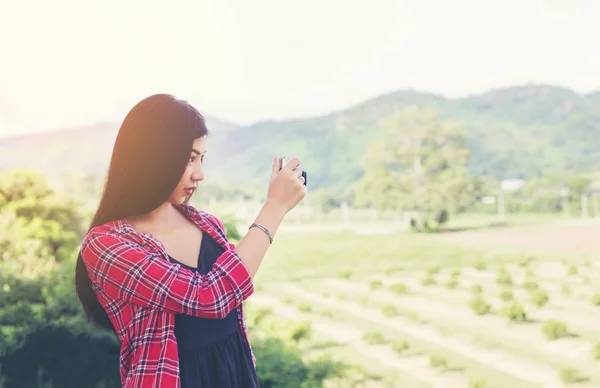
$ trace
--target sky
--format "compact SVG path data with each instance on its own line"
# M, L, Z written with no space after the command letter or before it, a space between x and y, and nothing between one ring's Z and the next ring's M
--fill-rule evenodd
M104 121L121 121L129 109L142 98L155 93L171 93L189 101L205 114L242 125L261 120L314 116L339 110L389 91L410 88L455 98L480 93L490 89L528 83L541 83L565 86L583 94L600 89L600 50L594 48L600 32L600 0L301 0L159 0L51 0L0 0L0 136L49 130Z

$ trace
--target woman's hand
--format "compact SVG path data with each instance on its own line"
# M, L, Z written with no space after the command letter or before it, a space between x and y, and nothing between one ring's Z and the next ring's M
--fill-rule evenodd
M267 195L267 202L282 209L286 213L293 209L306 194L306 186L304 186L304 179L302 176L302 169L298 168L301 161L297 158L293 158L288 162L284 168L280 170L280 160L276 155L273 164L269 187Z

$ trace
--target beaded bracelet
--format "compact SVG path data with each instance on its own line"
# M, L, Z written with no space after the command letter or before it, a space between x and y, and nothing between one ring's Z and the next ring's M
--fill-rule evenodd
M268 235L270 242L271 245L273 242L273 238L272 234L268 231L268 229L264 227L264 226L257 223L253 223L249 228L249 231L252 227L256 227L260 229Z

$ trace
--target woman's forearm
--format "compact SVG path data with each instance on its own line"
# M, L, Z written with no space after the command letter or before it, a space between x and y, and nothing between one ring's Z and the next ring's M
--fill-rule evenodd
M247 234L243 237L236 247L235 251L242 260L246 267L251 277L255 276L269 247L270 243L269 237L265 232L255 227L248 230ZM261 209L254 222L264 226L274 237L286 213L285 209L273 203L266 202Z

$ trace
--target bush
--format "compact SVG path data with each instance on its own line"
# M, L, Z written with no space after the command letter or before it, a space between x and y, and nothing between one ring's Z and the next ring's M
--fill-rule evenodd
M407 341L403 340L395 340L392 344L392 349L397 353L402 353L410 349L410 345Z
M523 307L519 302L513 301L505 306L502 311L502 315L513 321L524 321L527 319L527 315Z
M585 380L577 369L573 368L564 368L560 370L559 374L561 379L564 383L571 384L580 382Z
M457 288L459 283L458 280L454 279L451 278L446 281L444 285L445 285L445 287L449 289L453 289Z
M592 349L592 355L595 360L600 360L600 343L597 343Z
M291 330L289 336L293 341L298 342L304 340L309 339L312 331L312 322L307 320L294 325Z
M481 378L471 378L469 381L469 388L487 388L487 383L485 379Z
M378 280L372 280L369 285L369 287L371 290L375 290L379 289L383 287L383 285L382 281Z
M384 344L386 341L385 337L380 332L374 331L372 332L368 332L363 335L363 339L370 345Z
M297 303L297 308L300 312L307 313L312 311L312 308L310 304L303 302L298 304Z
M434 285L437 283L435 279L431 276L429 275L424 278L423 278L421 282L422 286L427 286Z
M579 271L577 266L574 264L573 264L569 267L568 274L571 275L577 275Z
M572 291L570 287L567 283L563 283L561 286L561 290L562 294L566 296L570 296L572 292Z
M383 315L387 317L391 317L398 316L400 313L397 308L396 306L389 304L382 306L382 311Z
M480 284L476 284L472 286L471 290L473 294L478 295L482 294L483 292L483 288Z
M510 273L509 275L503 267L501 270L499 270L496 282L499 285L509 286L513 285L513 281L510 275Z
M343 368L342 364L335 363L327 359L322 359L305 364L303 360L301 351L297 348L286 343L283 339L272 337L265 337L259 336L253 340L253 348L257 361L260 366L257 370L258 377L261 387L276 388L317 387L322 387L324 380L328 377L340 373Z
M120 345L118 340L112 335L79 328L54 325L45 325L34 328L24 339L17 344L10 346L0 363L6 387L13 387L32 388L40 386L51 386L65 388L93 387L100 386L111 388L121 387L119 372L119 357ZM40 385L38 379L42 381Z
M536 305L539 308L541 308L549 302L549 297L547 292L543 290L539 289L533 292L530 299L532 303Z
M491 307L489 303L485 301L482 297L479 296L474 298L469 302L469 305L474 312L478 315L481 316L486 314L490 311Z
M596 293L598 294L594 294L591 299L591 303L596 306L600 306L600 293Z
M561 321L555 320L549 320L542 325L541 329L546 338L550 340L556 340L562 337L567 334L567 328L565 324Z
M487 266L487 262L483 259L479 259L475 264L474 266L476 270L482 271L486 270L488 265Z
M500 294L500 298L504 301L506 302L511 301L514 299L514 296L511 290L505 289Z
M447 365L448 366L446 357L443 356L438 354L431 354L429 358L429 365L434 368L447 368Z
M407 289L406 285L401 283L397 283L390 286L389 285L389 289L396 294L401 295L406 294L408 290Z
M533 291L539 288L539 284L533 278L529 277L527 278L526 278L523 284L523 288L524 288L530 291Z
M342 279L350 279L351 275L352 277L352 272L348 271L343 271L339 273L338 272L338 277Z

